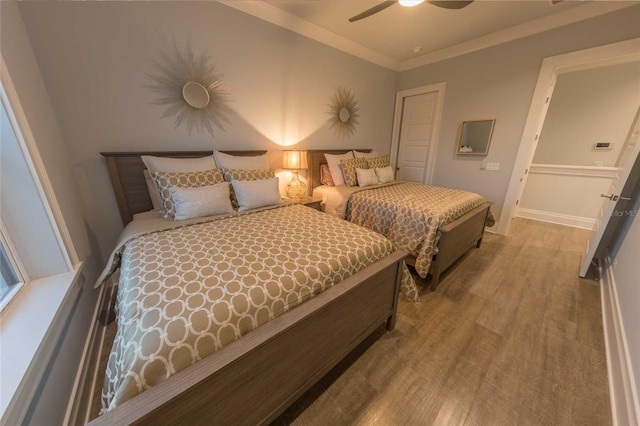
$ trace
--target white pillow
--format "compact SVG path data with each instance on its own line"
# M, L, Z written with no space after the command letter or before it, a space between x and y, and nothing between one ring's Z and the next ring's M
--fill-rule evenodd
M356 168L356 170L358 185L361 187L369 186L378 184L378 179L376 173L374 169L364 169Z
M327 161L328 166L331 173L331 176L335 185L344 185L345 183L340 162L342 160L353 159L353 153L354 152L350 151L344 154L324 154Z
M230 187L228 182L224 182L218 184L207 186L191 188L187 187L183 188L177 187L170 188L175 209L175 220L183 220L200 217L233 213L234 211L230 199Z
M353 153L355 158L372 158L379 157L379 155L375 150L370 152L371 153L362 152L354 150Z
M238 212L273 205L281 204L281 198L279 190L279 179L276 177L268 179L247 181L234 180L231 182L239 205Z
M156 171L176 173L193 172L205 171L215 169L217 168L213 156L209 156L197 158L180 158L160 157L144 155L140 157L151 174Z
M214 150L214 156L216 164L219 168L234 169L264 169L268 168L268 160L266 154L255 156L236 156L220 152Z
M378 168L374 169L378 180L381 183L385 183L392 182L394 179L394 172L392 167L391 166L387 166L387 167Z

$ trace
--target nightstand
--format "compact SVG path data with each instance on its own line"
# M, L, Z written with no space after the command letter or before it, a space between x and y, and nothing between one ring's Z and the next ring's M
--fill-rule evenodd
M321 202L323 201L319 198L313 198L309 196L305 196L307 197L304 197L298 201L299 203L304 205L315 209L319 211L322 211L322 207ZM294 201L290 199L285 197L284 196L283 201Z

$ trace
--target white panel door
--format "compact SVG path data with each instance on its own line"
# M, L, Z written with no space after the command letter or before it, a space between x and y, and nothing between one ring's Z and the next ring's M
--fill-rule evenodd
M624 210L638 181L640 174L640 145L638 141L640 137L640 108L639 108L620 155L617 166L618 170L607 194L601 194L605 199L601 208L585 251L583 255L580 270L580 276L585 277L594 258L599 258L604 254L602 249L608 245L620 219L629 213Z
M405 97L402 112L402 119L398 149L396 179L425 183L425 179L429 176L428 163L428 158L432 141L436 115L436 109L438 97L438 91Z

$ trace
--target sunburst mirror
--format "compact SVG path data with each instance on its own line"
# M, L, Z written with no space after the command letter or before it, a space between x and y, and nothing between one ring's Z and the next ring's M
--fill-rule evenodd
M352 136L356 131L356 125L358 124L359 110L358 103L352 90L344 87L338 87L331 99L328 112L330 116L329 120L330 128L334 130L340 137L346 138Z
M194 129L200 132L208 132L213 136L215 127L224 130L223 123L229 123L228 116L232 113L227 104L230 99L229 92L222 82L222 75L218 73L210 55L206 51L196 57L188 40L183 49L179 48L174 39L171 50L162 53L161 58L153 62L155 71L146 75L154 82L148 86L159 95L151 104L167 106L162 118L175 116L175 127L185 124L190 135Z

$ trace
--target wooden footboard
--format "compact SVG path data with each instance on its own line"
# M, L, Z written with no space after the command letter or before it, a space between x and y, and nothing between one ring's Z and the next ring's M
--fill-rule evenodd
M430 268L429 273L432 277L430 288L434 291L438 288L441 273L451 266L455 262L459 259L469 250L474 247L480 247L491 202L485 202L471 211L450 223L440 228L440 238L438 244L438 253L434 258ZM409 264L415 263L415 257L409 256L407 262Z
M306 302L178 373L156 386L140 394L113 410L93 420L90 425L159 424L219 425L268 424L332 368L381 324L386 321L388 330L394 327L402 269L405 252L397 251Z

